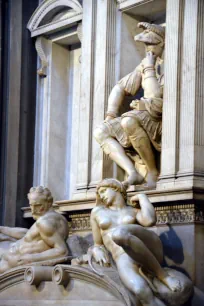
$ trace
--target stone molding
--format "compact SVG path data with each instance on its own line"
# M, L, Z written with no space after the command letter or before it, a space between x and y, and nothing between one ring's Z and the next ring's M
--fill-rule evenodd
M0 292L1 292L14 285L16 285L24 281L24 274L27 268L25 265L24 267L20 267L12 269L5 273L1 275L0 276Z
M36 29L39 25L40 23L47 14L57 7L62 6L69 7L73 8L76 12L77 14L82 13L82 8L80 4L77 0L45 0L40 4L31 17L29 21L27 26L28 28L31 32Z
M134 7L145 4L151 2L155 1L153 0L117 0L117 3L119 10L124 11L132 8L133 7Z
M62 285L66 286L68 282L72 279L79 280L83 280L86 282L91 283L106 290L108 292L116 297L121 301L123 302L125 306L132 306L131 301L129 296L128 295L126 290L119 284L118 284L105 274L103 277L97 275L88 269L86 268L74 266L66 265L57 265L54 269L52 275L52 281L57 285Z
M104 278L97 275L88 269L83 267L67 265L57 265L54 267L41 266L37 267L30 267L24 266L13 269L5 273L0 276L0 292L5 291L11 287L19 284L24 282L31 286L38 286L42 282L51 282L58 286L67 286L71 280L76 280L83 281L87 283L95 285L96 287L104 289L107 292L114 296L126 306L132 306L131 301L127 291L121 286L120 282L118 283L116 278L113 279L105 274ZM23 292L22 294L22 302L23 300Z
M52 32L56 29L63 28L67 26L71 26L82 19L82 7L80 3L76 0L44 0L37 8L31 17L28 23L27 27L30 31L32 37L40 35L44 33ZM47 24L40 26L39 25L42 21L51 11L55 9L55 11L58 7L62 7L63 6L68 8L72 8L76 13L70 17L64 18L63 20L59 20L51 22Z

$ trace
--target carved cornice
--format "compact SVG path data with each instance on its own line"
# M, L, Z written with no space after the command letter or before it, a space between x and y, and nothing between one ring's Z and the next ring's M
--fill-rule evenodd
M76 14L81 14L82 12L82 7L78 1L76 0L44 0L38 7L33 14L30 19L28 23L27 27L31 32L37 28L42 20L44 19L46 15L52 11L52 10L57 8L58 7L62 7L62 6L74 9L76 12Z
M37 8L31 17L27 25L27 28L31 31L31 35L32 37L41 35L42 34L48 34L48 33L56 31L56 29L63 29L67 27L77 23L78 22L82 19L82 7L78 0L44 0ZM59 9L57 8L61 8L64 7L65 9L70 8L74 10L74 14L70 16L65 17L61 20L55 20L47 22L46 24L40 25L47 15L49 15L52 11L56 11L56 13Z
M172 224L176 224L197 223L204 223L204 213L203 209L197 207L193 204L189 204L185 205L180 205L170 206L156 207L157 221L157 225Z
M135 5L139 5L145 3L146 2L150 2L154 0L135 0ZM125 2L129 2L129 0L117 0L117 3L120 4Z
M123 11L123 10L127 10L137 6L145 4L151 2L155 1L153 0L117 0L117 2L119 9Z
M69 221L70 232L72 233L80 231L91 231L90 218L90 213L83 213L81 214L73 214L69 215L70 223Z
M198 207L193 204L187 204L183 205L179 205L167 206L155 207L157 218L157 226L168 224L204 224L204 209L202 209ZM79 214L73 214L69 215L70 220L69 224L70 228L70 232L73 233L84 231L91 231L90 218L90 213L84 213Z

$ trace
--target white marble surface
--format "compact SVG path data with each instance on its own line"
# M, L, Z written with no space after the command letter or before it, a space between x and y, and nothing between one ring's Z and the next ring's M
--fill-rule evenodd
M204 112L203 99L204 95L203 88L203 65L202 65L204 53L203 48L204 30L203 20L204 2L201 0L190 0L185 3L169 0L167 2L166 42L165 69L165 87L163 117L163 131L162 148L161 171L161 178L158 184L158 189L195 187L199 188L203 188L204 160L203 161L204 147L204 127L203 120Z
M47 40L47 54L49 63L48 70L48 78L40 79L38 85L38 98L37 113L36 132L34 178L34 185L46 185L51 189L56 200L60 200L70 198L72 194L76 180L76 174L75 174L77 163L77 146L78 144L76 135L78 131L78 118L79 100L80 78L80 64L79 59L81 52L80 48L70 51L66 48Z

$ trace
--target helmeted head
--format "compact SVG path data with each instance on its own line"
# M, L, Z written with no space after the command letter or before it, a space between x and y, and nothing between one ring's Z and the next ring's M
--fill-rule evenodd
M125 186L119 181L115 179L111 178L108 178L103 180L98 184L96 194L97 198L96 205L101 205L106 204L104 205L109 206L112 202L117 192L120 193L125 202L126 202L127 198L127 194Z
M161 56L164 48L165 38L165 29L164 27L160 25L152 24L145 22L140 22L139 24L138 22L138 27L143 29L145 30L141 33L135 36L134 39L136 41L142 42L145 44L147 53L148 52L150 51L152 52L157 56Z
M38 186L36 187L32 187L29 192L27 196L29 200L29 202L31 209L32 215L34 219L38 219L41 216L45 214L51 207L53 202L53 198L51 193L49 189L42 186Z

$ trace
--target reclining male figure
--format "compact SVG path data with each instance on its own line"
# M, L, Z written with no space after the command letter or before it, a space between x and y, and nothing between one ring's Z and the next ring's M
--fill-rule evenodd
M68 224L66 219L61 215L52 209L53 198L49 189L40 186L31 188L28 194L29 203L31 208L32 216L36 221L30 229L18 228L0 227L0 233L9 237L18 240L15 242L10 244L9 249L1 250L0 259L0 274L3 273L11 268L22 265L51 260L66 256L68 255L68 250L66 242L68 235Z

